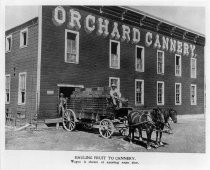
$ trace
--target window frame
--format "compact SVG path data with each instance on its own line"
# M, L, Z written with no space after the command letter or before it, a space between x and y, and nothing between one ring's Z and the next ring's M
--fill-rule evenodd
M181 55L177 54L175 54L175 76L181 77L182 75L182 59ZM180 58L180 73L178 75L176 72L176 57L179 56Z
M18 86L18 105L25 105L26 103L26 97L27 91L26 87L27 83L26 84L27 80L27 72L21 72L19 73ZM20 84L20 77L21 75L25 75L25 99L23 104L21 101L21 97Z
M6 37L6 41L5 44L6 42L5 49L6 53L11 52L12 46L12 34L11 34L7 36ZM7 49L7 42L10 37L11 40L10 49Z
M118 83L117 88L120 92L120 78L118 77L109 77L109 87L111 87L111 79L117 79Z
M195 58L191 58L191 72L190 70L191 74L191 78L192 78L196 79L197 77L197 59ZM192 63L193 59L195 62L195 75L193 75L193 72L192 69L193 71L192 67Z
M5 87L5 104L10 104L10 94L11 96L10 90L11 86L10 88L11 84L11 78L10 74L6 74L5 77L5 83L6 81L6 77L9 77L9 101L7 103L7 98L6 93L7 95L6 88L6 84Z
M156 95L157 101L157 105L164 105L165 103L165 86L163 81L157 81L157 85L156 86L157 90ZM162 88L163 86L163 90L161 91L163 91L162 98L162 103L158 103L158 85L159 83L163 84Z
M142 46L136 45L135 48L135 71L140 72L144 72L145 68L145 48ZM142 66L142 70L139 70L137 67L137 49L140 48L142 49L142 53L141 51L142 55L142 61L143 59L142 64L143 62Z
M190 87L190 101L191 105L197 105L197 85L195 84L191 84ZM195 103L192 103L192 89L193 85L195 88Z
M65 49L64 62L67 63L75 64L79 64L79 32L78 31L68 30L70 29L65 29ZM76 62L73 62L67 61L67 37L68 33L76 34Z
M20 48L24 48L28 46L28 28L27 28L20 30ZM25 33L26 31L26 43L24 46L24 40L23 33Z
M160 50L157 50L157 74L164 75L165 71L165 55L164 51ZM158 54L160 51L163 55L162 54L163 59L162 70L161 74L158 70Z
M144 80L140 79L135 79L135 106L140 106L144 105ZM137 99L136 101L137 97L136 99L137 95L137 90L136 92L137 82L141 82L142 84L142 95L141 93L142 102L141 103L137 103Z
M180 83L175 83L175 105L182 105L182 84ZM179 85L180 89L180 94L179 99L180 97L180 103L177 103L176 98L176 93L177 95L176 90L176 85Z
M110 38L109 49L109 68L116 69L120 69L120 41L112 40ZM118 44L117 48L117 52L119 56L118 57L118 66L117 67L113 67L111 64L111 60L112 62L111 57L111 46L112 42L117 43Z

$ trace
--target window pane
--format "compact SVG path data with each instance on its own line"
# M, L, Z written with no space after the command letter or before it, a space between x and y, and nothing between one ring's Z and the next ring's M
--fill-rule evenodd
M68 31L67 36L67 51L66 58L68 62L76 62L77 52L76 41L76 37L77 35L73 33L69 33Z
M163 52L158 52L158 73L163 73Z
M142 71L143 71L143 55L142 57L143 54L142 53L143 49L142 48L138 48L137 46L137 54L136 63L137 61L136 66L137 68L135 69Z
M118 43L112 42L111 43L111 54L117 54L117 51Z
M67 39L72 40L76 40L76 34L68 32L67 35Z
M158 103L162 103L163 99L162 96L163 98L162 94L163 96L163 84L162 83L158 83Z
M143 91L142 82L140 81L136 81L136 102L137 104L141 104L143 103L142 99L143 97L143 93L142 89Z
M23 45L26 45L27 33L25 31L23 34Z

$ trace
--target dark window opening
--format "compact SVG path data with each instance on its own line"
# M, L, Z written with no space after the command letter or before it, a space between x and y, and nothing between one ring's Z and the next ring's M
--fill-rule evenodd
M67 39L72 40L76 40L76 34L72 33L69 33L68 31L67 35Z
M63 19L63 15L62 11L58 11L58 19L61 20Z
M142 48L137 48L137 58L141 59L142 57Z
M23 45L27 45L27 33L25 31L23 34Z
M11 48L11 38L8 38L8 49L10 52Z
M113 54L117 55L117 49L118 43L112 42L111 45L111 54Z
M21 103L25 103L25 92L21 92Z

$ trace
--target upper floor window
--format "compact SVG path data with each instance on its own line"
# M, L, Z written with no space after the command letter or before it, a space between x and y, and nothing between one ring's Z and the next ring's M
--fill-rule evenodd
M119 69L120 69L120 42L112 40L110 40L110 55L109 60L110 68Z
M112 84L115 84L116 85L118 90L120 90L120 78L116 77L109 77L109 86L110 88Z
M158 81L157 84L157 105L164 105L164 82L160 81Z
M20 47L23 48L21 47L26 47L28 44L28 28L26 28L20 31Z
M18 104L25 104L26 102L26 75L27 75L24 71L23 73L19 73L19 81L18 96Z
M65 62L69 63L73 63L78 64L79 62L79 32L68 30L66 28L65 33Z
M143 72L144 72L144 47L138 46L136 46L135 57L136 55L135 59L136 65L135 63L136 67L136 71Z
M144 80L136 79L135 82L135 105L143 105L144 103Z
M190 88L191 92L191 105L196 105L197 103L197 86L193 84L191 84L191 90Z
M157 74L164 74L164 51L157 50Z
M10 75L6 75L5 78L5 100L6 104L9 104L10 102Z
M197 75L196 71L197 73L197 65L196 58L191 58L191 78L196 78L196 73Z
M12 35L8 35L10 36L6 36L6 52L10 52L12 47Z
M175 83L175 105L181 105L182 100L181 99L181 83Z
M177 55L176 53L175 58L175 76L181 76L181 71L182 73L181 68L181 55Z

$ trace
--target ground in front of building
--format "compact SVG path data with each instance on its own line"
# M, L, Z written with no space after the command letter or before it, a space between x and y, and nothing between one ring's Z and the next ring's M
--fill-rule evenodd
M6 139L5 148L8 150L46 150L69 151L104 151L108 152L112 151L117 152L148 152L145 147L145 143L134 142L136 143L131 144L126 140L125 136L121 136L117 133L114 134L111 139L105 139L99 136L98 130L86 131L79 128L72 132L68 132L60 127L57 131L55 127L45 127L38 127L37 131L27 129L27 130L18 131L16 132L6 129L6 133L5 137ZM205 119L203 115L201 116L186 116L180 117L177 124L172 123L173 134L163 134L162 140L165 144L165 147L160 147L156 149L152 148L149 152L153 152L190 153L205 153ZM155 140L155 133L153 133L152 139ZM145 133L143 133L143 137L145 137Z

